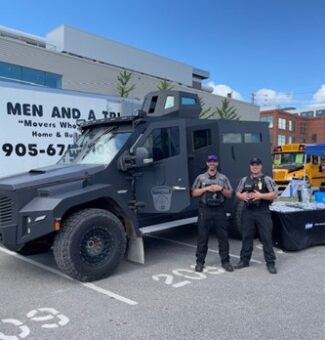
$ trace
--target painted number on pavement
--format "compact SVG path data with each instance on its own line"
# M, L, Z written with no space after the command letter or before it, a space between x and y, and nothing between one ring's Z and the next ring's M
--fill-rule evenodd
M43 328L51 329L66 325L70 321L69 318L62 314L54 308L45 307L32 310L26 314L26 316L30 322L36 322ZM8 318L6 319L1 319L0 322L0 340L18 340L23 339L27 337L32 333L29 327L21 321L13 318ZM1 327L5 326L7 325L13 326L18 330L13 334L6 334L1 331Z
M194 272L195 264L190 266L191 269L185 269L181 268L172 270L173 275L169 274L161 274L153 275L152 278L155 281L163 281L165 284L174 288L178 288L183 287L190 284L194 281L203 280L207 278L207 274L216 275L224 273L225 271L224 269L212 266L205 266L202 272ZM185 280L180 281L176 279L182 276Z

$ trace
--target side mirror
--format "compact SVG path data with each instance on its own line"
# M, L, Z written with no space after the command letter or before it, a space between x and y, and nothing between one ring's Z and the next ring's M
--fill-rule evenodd
M151 157L149 157L149 152L147 148L145 147L137 147L135 150L135 161L136 167L143 167L151 165L153 162L153 158Z

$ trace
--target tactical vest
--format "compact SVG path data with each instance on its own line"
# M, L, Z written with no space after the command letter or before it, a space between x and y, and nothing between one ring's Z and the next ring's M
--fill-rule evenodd
M244 182L243 192L248 192L248 193L252 192L257 191L261 193L268 193L269 191L266 185L265 176L265 175L260 176L262 177L256 178L251 178L251 176L247 176L245 183ZM254 201L250 200L246 202L245 203L247 208L263 208L263 207L267 208L272 202L271 200L266 200L262 199Z
M203 195L205 195L204 200L207 206L210 207L217 207L222 205L225 199L222 193L218 192L212 193L214 192L207 192ZM216 180L216 176L210 176L209 174L208 181L205 185L206 186L208 186L212 184L218 184Z

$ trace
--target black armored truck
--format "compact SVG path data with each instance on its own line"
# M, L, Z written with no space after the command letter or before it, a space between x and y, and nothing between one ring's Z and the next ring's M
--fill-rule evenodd
M81 134L56 165L34 169L28 172L0 179L0 244L23 255L49 250L52 246L56 263L62 271L81 281L92 281L110 275L126 253L129 260L144 263L143 235L164 229L197 222L198 200L191 197L191 186L197 175L205 170L207 154L217 153L220 159L220 171L226 174L235 188L240 178L247 174L250 158L257 155L263 159L265 173L271 175L271 160L268 124L256 121L208 120L198 118L201 110L197 94L178 91L160 91L149 93L145 98L142 108L137 115L85 122L80 125ZM238 233L234 211L234 202L228 199L227 206L230 218L230 230Z

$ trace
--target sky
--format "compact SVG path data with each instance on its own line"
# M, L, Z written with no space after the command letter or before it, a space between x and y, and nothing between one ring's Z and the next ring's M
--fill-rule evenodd
M258 104L263 108L274 107L282 108L287 107L303 108L312 105L325 104L325 1L321 0L162 0L54 0L12 0L2 2L0 14L0 25L43 37L54 28L63 24L162 56L185 63L209 72L211 76L205 83L213 88L215 94L225 95L231 91L234 98Z

